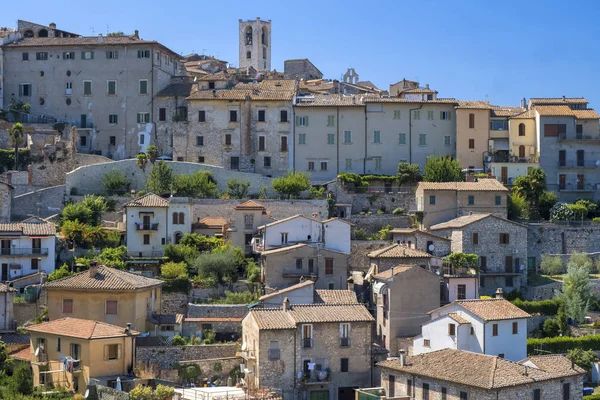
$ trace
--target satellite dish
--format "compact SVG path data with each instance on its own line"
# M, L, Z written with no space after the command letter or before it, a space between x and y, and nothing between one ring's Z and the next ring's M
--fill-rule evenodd
M241 349L243 351L245 351L247 348L247 343L245 342L243 342Z
M302 378L303 373L302 371L298 371L297 378L300 379Z
M430 251L434 251L435 247L433 244L431 244L428 246L428 250Z
M40 349L39 346L38 346L35 351L35 356L38 356L39 354Z
M600 166L600 160L597 160L595 163L596 166Z
M85 398L87 399L89 395L89 389L86 389L84 396L84 398Z

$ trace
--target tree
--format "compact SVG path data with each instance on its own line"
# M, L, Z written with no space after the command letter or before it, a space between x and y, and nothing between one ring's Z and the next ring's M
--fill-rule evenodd
M570 254L569 262L574 264L578 266L579 267L583 267L588 269L588 273L590 273L593 268L593 264L594 264L593 260L585 253L581 252L574 252Z
M200 254L198 250L193 246L182 245L181 243L179 244L168 244L163 247L163 252L165 257L169 260L173 262L185 262L191 264Z
M547 275L558 275L564 272L563 264L561 258L557 256L555 257L548 255L543 255L541 261L540 268L543 273Z
M177 195L182 197L205 198L217 198L219 194L215 180L214 180L212 172L205 170L201 171L197 171L190 174L183 174L175 176L173 182L173 190Z
M159 153L159 151L158 147L154 145L147 146L146 153L150 162L154 163L158 157Z
M223 246L224 242L222 238L211 236L211 237L194 233L185 233L179 242L179 245L196 247L199 252L211 251L216 248Z
M188 273L187 268L185 262L177 262L179 263L171 262L167 262L161 266L161 275L167 279L186 278L188 277Z
M539 215L540 211L539 208L539 201L542 194L546 188L546 176L543 170L539 167L535 167L526 175L522 175L514 179L512 191L524 197L528 204L530 209L530 215Z
M560 328L558 322L553 318L549 318L544 321L542 328L542 331L545 337L554 337L558 336L560 332Z
M92 225L97 226L101 225L101 220L103 211L106 210L106 202L103 197L94 195L86 195L81 203L84 207L89 209L91 213L91 219L88 223Z
M172 340L171 343L171 345L176 346L184 346L186 345L186 341L185 338L184 338L179 335L175 335Z
M113 168L113 169L105 174L102 180L103 188L110 194L114 194L121 195L126 193L129 189L130 184L126 177L124 172L117 170Z
M229 246L224 250L215 249L212 253L204 253L194 260L192 264L200 277L205 278L213 277L217 284L221 285L227 282L236 282L239 276L239 268L243 262L243 254L242 257L242 261L240 262L238 254L233 247Z
M550 210L550 221L570 221L574 219L574 214L570 207L565 203L559 202L554 205Z
M310 185L310 174L303 171L295 171L297 172L288 171L286 176L279 177L272 180L272 186L275 191L285 198L297 198L300 193L308 189Z
M152 388L148 386L138 385L133 389L129 392L129 396L130 400L153 400L152 389Z
M6 360L7 358L7 348L4 342L0 340L0 369L4 369Z
M14 146L15 151L14 162L15 162L14 166L15 170L18 170L18 153L19 146L23 141L24 132L24 128L21 123L17 122L8 130L10 136Z
M456 182L465 180L460 163L455 159L449 156L430 156L427 160L424 169L423 180L427 182Z
M19 364L14 371L13 376L14 391L21 394L25 395L29 395L33 393L33 378L31 370L29 366L25 364Z
M547 191L544 191L541 195L539 199L539 205L538 203L539 213L540 217L546 220L550 220L550 211L554 205L559 201L555 193Z
M47 281L49 282L60 279L65 278L72 275L73 274L70 270L69 266L65 263L60 268L56 269L48 275Z
M144 153L138 153L136 157L136 163L138 167L144 171L148 161L148 158L146 154Z
M253 260L252 259L248 259L246 263L246 276L248 281L254 283L259 283L261 280L261 269L259 265Z
M78 221L84 224L89 224L92 220L92 210L85 206L81 201L77 203L70 203L64 206L62 211L60 220L61 224L63 224L68 221Z
M146 186L148 190L153 192L158 195L163 195L170 194L173 187L174 179L174 175L171 167L163 161L158 161L160 162L154 164L151 168L147 179Z
M508 207L507 205L508 219L511 220L516 220L525 219L528 215L528 208L524 197L516 193L511 193L508 197Z
M248 196L248 192L250 185L250 181L242 181L235 178L232 178L227 181L228 190L227 191L230 197L236 199L243 199Z
M30 113L31 107L29 103L19 100L18 100L12 95L9 101L9 106L8 111L12 114L14 121L22 121L22 116Z
M567 275L564 280L561 295L564 300L565 306L565 312L568 317L578 322L582 322L589 308L590 302L592 298L589 276L589 272L590 268L587 264L582 266L569 262L567 269Z
M96 258L99 264L106 265L106 266L125 270L126 266L125 261L127 257L127 251L128 251L126 246L120 246L115 248L108 247L104 248L100 254Z
M580 205L585 207L587 211L587 213L586 217L589 219L593 219L593 218L598 216L598 205L592 201L588 199L580 199L576 200L575 205Z
M565 312L564 303L559 307L556 318L560 333L565 336L569 334L570 332L570 327L568 323L568 319Z
M468 270L471 269L478 269L478 261L479 257L475 254L464 253L460 252L455 252L457 253L452 253L448 255L447 259L450 265L454 268L459 268Z
M170 400L174 397L175 393L174 388L172 387L166 386L160 384L156 386L154 393L154 400Z
M576 221L580 221L584 220L588 213L588 210L585 205L581 204L567 204L567 205L573 214L573 219Z
M408 184L413 184L418 182L422 180L422 176L420 170L420 166L417 164L410 164L406 162L400 162L397 167L397 178L399 185Z
M583 350L579 348L575 348L568 351L567 358L573 361L577 365L585 370L589 374L591 371L593 365L598 359L596 353L592 350Z

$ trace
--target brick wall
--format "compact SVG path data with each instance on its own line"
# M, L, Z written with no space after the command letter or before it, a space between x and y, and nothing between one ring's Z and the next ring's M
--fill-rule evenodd
M234 343L232 344L198 345L192 346L164 346L136 347L136 364L141 363L152 365L157 365L159 369L173 369L173 366L181 361L213 359L225 357L234 357L238 349L238 345Z

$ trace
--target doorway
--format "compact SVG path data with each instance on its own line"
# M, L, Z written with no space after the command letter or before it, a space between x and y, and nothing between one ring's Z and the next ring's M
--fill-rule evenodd
M358 389L358 385L354 387L340 387L338 390L338 400L354 400L355 398L355 389Z
M327 390L320 390L318 391L314 391L310 392L310 400L329 400L329 391Z
M1 266L1 280L3 281L7 281L9 277L9 267L7 263L3 263Z

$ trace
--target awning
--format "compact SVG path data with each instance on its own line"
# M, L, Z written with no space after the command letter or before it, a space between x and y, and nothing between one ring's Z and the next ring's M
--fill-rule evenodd
M509 149L509 143L508 139L494 139L493 142L493 149L496 150L504 150L508 151Z
M387 283L385 282L375 282L377 283L373 284L373 293L380 295L383 294L384 290L387 289Z

